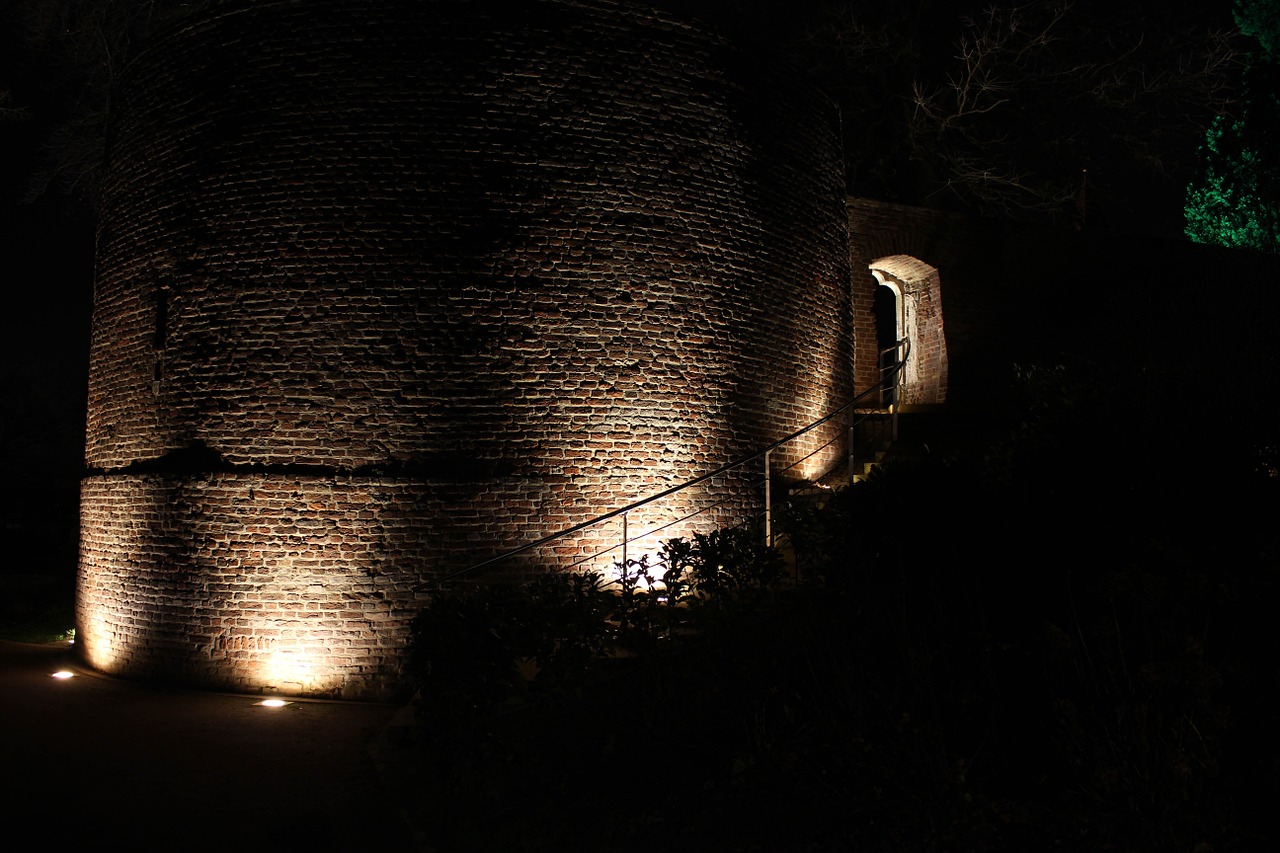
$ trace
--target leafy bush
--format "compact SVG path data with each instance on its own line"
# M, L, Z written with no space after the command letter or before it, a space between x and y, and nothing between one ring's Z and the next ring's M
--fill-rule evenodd
M602 578L595 573L546 575L523 587L507 584L465 585L436 593L411 626L410 669L420 694L419 709L436 725L447 727L466 726L525 700L530 681L547 690L571 687L584 677L592 662L604 652L609 639L605 619L609 612L609 597L602 588Z
M735 614L756 613L775 593L784 578L782 555L761 543L761 537L739 528L667 541L654 563L647 556L617 566L617 580L607 585L597 572L544 574L529 584L471 584L438 591L411 627L410 668L420 696L419 707L425 715L443 725L461 725L547 694L579 692L601 660L620 654L653 654L660 641L702 632L710 622Z

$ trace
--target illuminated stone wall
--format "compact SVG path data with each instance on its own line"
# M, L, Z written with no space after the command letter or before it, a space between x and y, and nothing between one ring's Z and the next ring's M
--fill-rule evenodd
M963 217L931 210L850 197L847 204L849 214L854 334L859 343L855 359L856 384L859 392L879 382L875 305L875 292L880 283L871 270L895 282L909 304L909 327L902 332L913 341L901 399L906 404L939 404L947 401L950 367L947 343L947 322L956 300L947 299L948 315L944 318L944 281L939 265L954 273L954 263L972 227Z
M102 209L90 373L77 638L87 662L109 672L305 694L376 696L396 690L407 625L432 579L696 477L816 419L851 396L853 363L847 237L836 114L821 96L692 20L596 0L528 0L518 3L228 0L176 21L131 65L115 98ZM759 509L759 484L745 475L709 483L630 519L631 534L701 507L715 510L662 536L746 519ZM832 424L776 458L779 470L824 444L827 448L790 472L812 476L841 455L842 425ZM620 536L607 524L501 570L517 574Z

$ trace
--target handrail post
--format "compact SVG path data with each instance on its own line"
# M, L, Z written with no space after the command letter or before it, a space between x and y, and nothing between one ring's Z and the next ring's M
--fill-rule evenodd
M765 541L766 547L772 547L773 541L771 527L771 487L770 460L772 449L765 451L764 457L765 511Z
M853 484L856 470L855 443L856 416L855 412L851 407L849 415L848 438L848 450L847 454L848 468L848 480L849 486Z
M899 366L894 378L894 386L890 411L891 415L891 440L896 443L899 437L899 421L898 414L901 407L900 397L902 388L903 372L905 361L904 345L906 338L898 341L896 347L895 360Z
M622 572L625 574L628 570L628 512L624 511L621 515L622 523L622 538L621 542L622 564Z

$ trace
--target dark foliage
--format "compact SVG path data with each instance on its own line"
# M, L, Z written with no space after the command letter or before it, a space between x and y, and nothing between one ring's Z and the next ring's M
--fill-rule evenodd
M73 579L53 574L22 572L18 573L0 573L0 639L32 643L66 642L74 636Z
M752 537L729 532L670 545L657 567L632 566L631 626L650 640L617 644L622 596L586 579L585 621L606 618L608 643L584 643L553 692L537 686L550 667L524 686L521 700L475 711L463 727L426 717L430 736L418 795L422 818L448 850L496 849L973 850L1249 850L1270 840L1269 805L1280 791L1276 712L1261 701L1275 681L1267 616L1276 599L1277 540L1266 520L1275 509L1277 480L1245 452L1193 457L1171 419L1159 438L1141 429L1150 406L1099 392L1096 380L1055 367L1021 372L1002 436L979 452L905 446L871 481L836 493L821 509L794 507L786 523L801 581L780 571ZM462 656L492 653L483 637L513 636L533 626L546 637L601 636L570 615L577 592L559 591L541 623L510 628L511 598L534 601L545 592L467 591L493 619L466 639ZM506 651L458 675L477 684L514 683L515 663ZM698 605L675 607L653 594L664 572ZM423 683L424 709L433 707L440 669ZM441 661L461 637L438 639Z

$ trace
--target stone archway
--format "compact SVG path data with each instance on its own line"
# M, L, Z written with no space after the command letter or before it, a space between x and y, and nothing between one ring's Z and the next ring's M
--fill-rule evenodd
M894 255L878 258L868 265L877 289L885 286L898 295L896 326L899 338L908 338L911 342L911 353L899 393L899 402L905 405L937 405L946 401L948 364L943 324L940 277L936 268L909 255Z

